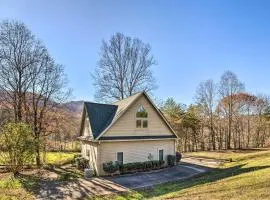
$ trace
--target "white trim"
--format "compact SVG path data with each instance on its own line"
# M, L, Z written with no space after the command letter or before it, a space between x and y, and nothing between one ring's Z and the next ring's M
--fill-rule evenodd
M121 141L119 142L124 141L132 142L137 141L145 141L145 140L149 141L164 140L175 140L178 138L156 138L154 139L129 139L123 140L125 139L119 140L99 140L99 142L118 142Z
M170 125L168 121L167 120L156 106L152 100L150 98L144 91L143 94L145 94L145 95L154 107L165 122L169 128L176 136L178 139L178 136L174 130Z
M116 159L115 159L118 163L118 153L122 153L123 157L122 155L123 162L122 160L122 164L124 164L124 152L123 151L119 151L117 152L116 153Z
M136 97L133 101L133 102L128 105L122 112L122 113L113 120L112 121L108 127L94 140L98 140L101 136L105 134L106 131L110 128L111 128L112 125L124 114L133 103L134 102L144 93L142 93Z
M173 129L170 125L169 123L163 115L156 106L150 98L146 93L147 92L141 92L140 95L137 96L122 112L118 117L113 120L112 121L108 127L95 139L95 141L99 140L100 137L105 134L106 131L110 128L111 128L114 123L129 109L131 105L133 105L134 102L136 102L136 100L144 94L149 101L153 106L161 117L165 123L176 137L179 138L175 131ZM149 127L149 124L148 125Z
M165 161L164 156L164 148L160 148L162 147L156 149L158 149L157 158L158 161L159 159L159 151L162 150L163 150L163 161Z

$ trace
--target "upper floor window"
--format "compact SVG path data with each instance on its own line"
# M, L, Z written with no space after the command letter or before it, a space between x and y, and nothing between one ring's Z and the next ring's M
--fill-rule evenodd
M136 115L137 118L147 118L148 116L148 114L144 107L141 105L138 109Z
M148 122L147 117L148 119L148 114L144 107L141 105L138 109L136 113L136 127L139 128L147 128L148 126Z

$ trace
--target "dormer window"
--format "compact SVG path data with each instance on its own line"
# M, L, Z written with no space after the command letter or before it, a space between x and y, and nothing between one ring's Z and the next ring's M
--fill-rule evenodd
M136 127L139 128L148 128L148 114L144 107L142 105L140 106L139 107L136 113Z

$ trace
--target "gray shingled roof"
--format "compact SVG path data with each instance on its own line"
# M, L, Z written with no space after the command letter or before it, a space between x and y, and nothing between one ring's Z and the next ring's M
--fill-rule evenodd
M117 108L119 106L107 104L103 104L88 102L84 102L86 111L87 111L87 115L88 115L91 128L94 139L96 139L110 124L114 118L115 114L116 114Z

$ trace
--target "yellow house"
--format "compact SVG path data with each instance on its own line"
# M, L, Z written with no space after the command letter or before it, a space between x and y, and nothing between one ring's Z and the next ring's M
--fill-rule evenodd
M102 164L111 161L117 161L121 163L127 163L148 161L149 159L156 160L164 160L167 166L167 155L175 155L176 147L176 139L177 137L174 131L170 126L163 115L145 92L141 92L120 101L110 104L102 104L89 102L85 102L83 111L81 129L79 138L82 144L82 156L88 159L90 167L96 171L97 175L106 175L102 168Z

